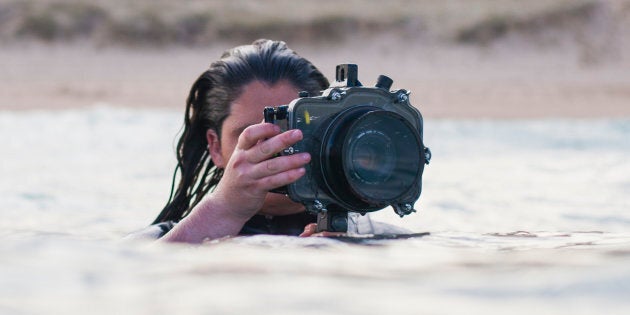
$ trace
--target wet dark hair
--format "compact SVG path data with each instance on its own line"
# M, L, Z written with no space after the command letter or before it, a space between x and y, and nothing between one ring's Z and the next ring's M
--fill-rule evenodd
M284 42L261 39L255 41L250 45L236 47L225 52L218 61L214 62L193 84L186 103L183 131L177 145L177 165L168 202L153 223L172 221L177 222L189 214L192 208L200 202L202 198L218 184L223 174L223 169L217 168L209 157L206 133L209 129L215 130L220 137L223 122L230 113L231 103L241 95L243 87L256 79L271 85L283 80L289 82L299 90L315 95L329 86L329 82L319 70L310 62L287 47ZM175 181L179 171L179 182L175 190Z

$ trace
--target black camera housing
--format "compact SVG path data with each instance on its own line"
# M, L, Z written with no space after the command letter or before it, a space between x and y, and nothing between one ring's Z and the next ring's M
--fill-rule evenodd
M304 204L308 211L316 213L338 213L357 212L362 214L382 209L391 205L400 217L416 211L412 207L421 194L424 165L429 163L431 157L430 150L423 144L423 118L419 111L409 103L409 92L403 89L390 91L392 80L385 76L380 76L375 87L363 87L358 80L358 67L353 64L343 64L336 67L336 83L318 96L310 96L304 91L288 105L264 108L265 121L279 125L283 130L300 129L304 139L284 150L280 155L289 155L301 152L309 152L312 158L306 169L306 174L294 183L273 191L286 194L294 201Z

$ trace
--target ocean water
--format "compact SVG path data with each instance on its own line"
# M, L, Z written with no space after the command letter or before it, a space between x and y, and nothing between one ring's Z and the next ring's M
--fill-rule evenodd
M174 111L122 109L104 105L81 110L0 112L1 173L0 190L0 314L445 314L630 314L630 119L588 120L425 120L425 143L432 148L433 159L425 172L418 212L400 219L389 208L372 214L374 219L419 232L430 232L430 236L400 240L369 240L356 243L332 239L271 236L240 237L194 246L123 240L124 235L149 224L167 199L174 162L174 145L183 115Z

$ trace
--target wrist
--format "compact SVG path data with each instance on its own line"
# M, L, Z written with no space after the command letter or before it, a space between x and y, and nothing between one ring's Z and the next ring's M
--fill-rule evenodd
M213 198L212 194L207 196L195 207L187 217L182 220L168 233L163 237L164 241L184 242L193 243L200 243L205 240L209 240L238 235L243 226L250 217L240 215L232 210L228 203L221 202L220 198Z
M195 216L198 220L207 224L211 227L222 227L226 228L233 227L238 229L235 233L238 233L246 222L251 218L251 215L244 215L234 210L234 205L228 201L224 201L219 195L209 194L192 210L191 215L196 212Z

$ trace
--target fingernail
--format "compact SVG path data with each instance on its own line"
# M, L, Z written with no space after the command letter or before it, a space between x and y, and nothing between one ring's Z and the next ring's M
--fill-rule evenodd
M303 153L299 156L305 161L311 160L310 159L310 154L308 153Z

